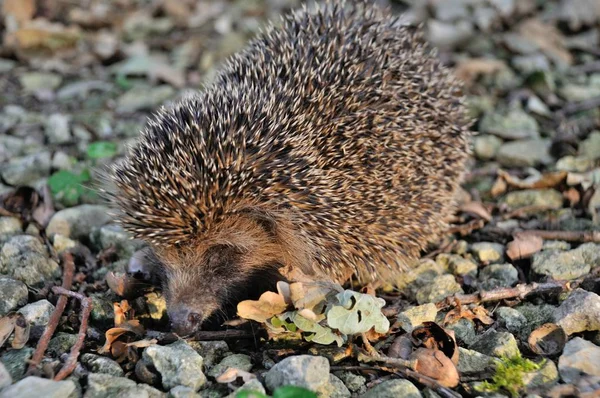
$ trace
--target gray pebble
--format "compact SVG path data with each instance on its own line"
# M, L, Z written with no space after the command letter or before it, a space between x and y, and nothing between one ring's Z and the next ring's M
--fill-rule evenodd
M575 383L585 375L600 376L600 347L579 337L575 337L566 344L562 354L559 358L558 365L560 375L563 381L567 383Z
M99 205L82 205L62 210L54 214L45 230L49 237L55 234L59 234L72 239L81 240L89 239L90 233L96 228L98 228L108 223L112 220L109 209L107 207Z
M3 316L23 305L27 303L28 295L28 291L27 287L23 282L7 277L0 277L0 316Z
M418 389L410 381L402 379L394 379L385 381L368 390L367 393L362 396L364 398L396 398L400 397L407 398L420 398L422 396Z
M197 390L206 383L206 377L203 372L203 360L201 356L182 339L176 342L165 346L154 345L149 347L144 350L142 358L149 366L152 366L160 373L163 387L168 390L178 385L183 385L191 388Z
M566 300L563 301L554 314L554 322L561 326L568 335L575 333L586 331L595 331L600 330L600 296L594 293L579 288L570 293Z
M0 398L38 398L42 397L47 398L77 398L77 388L75 384L72 380L55 381L41 377L29 376L6 388L0 392Z
M303 387L315 392L320 390L328 385L329 381L329 371L330 365L326 358L318 356L300 355L286 358L273 366L265 375L265 384L268 390L272 391L279 387L287 385L293 385Z

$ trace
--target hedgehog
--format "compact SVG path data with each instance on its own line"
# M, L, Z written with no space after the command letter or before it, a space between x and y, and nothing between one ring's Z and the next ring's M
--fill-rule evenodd
M108 196L118 213L118 220L133 236L149 243L145 256L159 272L173 331L184 336L230 317L239 301L258 297L265 290L274 290L278 281L327 281L342 283L352 277L361 283L392 282L418 259L422 250L442 236L455 206L455 199L469 154L469 125L460 84L426 41L421 27L403 23L401 18L368 1L352 2L327 0L313 8L301 7L284 16L280 24L271 24L239 52L230 57L206 88L152 114L136 143L110 171Z

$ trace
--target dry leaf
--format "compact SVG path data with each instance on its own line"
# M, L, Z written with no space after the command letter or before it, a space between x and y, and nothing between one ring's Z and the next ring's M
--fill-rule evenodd
M32 19L36 10L36 0L4 0L2 4L2 13L6 25L9 30L13 30L10 28L16 28L16 26Z
M237 312L240 317L257 321L263 323L274 316L280 314L286 310L287 306L283 298L280 294L268 291L263 293L257 301L251 300L247 300L240 302L237 306Z
M419 348L411 355L411 359L416 362L413 369L419 373L434 379L443 386L450 388L456 387L459 382L459 375L455 365L442 351L434 349L424 348Z
M478 216L486 221L491 221L492 217L488 210L484 206L481 202L475 201L471 201L460 206L460 211Z
M315 314L312 310L305 308L298 311L298 315L299 315L305 318L314 322L316 322L320 321L320 317Z
M343 288L337 284L325 282L298 282L290 284L290 295L295 308L300 309L307 308L312 310L317 314L322 314L324 311L327 299L343 291Z
M471 59L467 59L459 62L455 70L455 73L457 77L467 84L473 83L479 76L493 74L507 68L507 65L503 61L495 59L477 58L473 58Z
M572 187L569 188L569 189L564 192L563 193L564 198L568 200L571 207L573 207L580 203L581 199L581 195L577 189Z
M116 327L124 323L133 318L134 313L127 300L122 300L121 303L113 303L114 313L114 323Z
M16 349L20 349L24 347L27 342L28 342L30 333L30 325L23 315L19 313L15 318L14 337L12 343L12 348Z
M489 312L482 306L481 307L480 305L475 307L471 310L474 315L474 319L477 319L485 325L490 325L494 323L494 320L489 316Z
M534 189L555 188L567 179L568 173L565 171L551 172L533 176L523 180L513 176L503 170L498 170L498 176L505 180L505 181L509 186L521 189Z
M254 374L235 368L230 367L223 373L219 376L215 378L218 383L230 383L235 382L238 378L242 378L243 382L245 383L257 377Z
M535 18L532 18L523 22L517 27L517 31L529 40L535 43L543 52L554 60L569 65L573 65L573 57L569 51L565 48L565 39L561 32L553 25L545 23L540 20Z
M507 191L508 186L506 182L501 176L497 177L490 191L490 192L493 197L497 197L503 194Z
M144 348L154 345L158 344L158 340L154 339L142 339L144 340L140 340L132 342L126 344L127 347Z
M129 320L119 325L119 327L112 328L106 331L105 335L106 341L104 345L98 352L102 354L109 352L111 352L111 346L116 342L118 338L125 334L129 333L133 334L137 336L142 336L144 332L144 328L140 324L138 320Z
M14 331L16 323L16 313L12 312L5 316L0 319L0 347L2 347L6 341Z
M276 287L277 285L277 290L278 292L283 298L286 304L291 305L293 304L291 297L290 284L284 281L278 281Z
M534 330L530 335L528 339L528 344L533 352L540 355L549 356L560 354L563 350L568 338L565 332L561 326L551 323L547 323Z
M543 246L543 239L537 235L531 234L522 234L515 234L514 240L508 243L506 252L508 257L512 260L525 259L530 257L541 250Z
M458 347L454 336L454 332L443 328L434 322L424 322L422 326L417 327L411 334L416 343L415 345L419 345L419 343L425 347L431 349L439 350L454 363L458 363Z
M106 281L109 288L116 294L122 297L126 295L126 291L128 290L128 278L126 274L122 273L114 273L111 271L106 274Z

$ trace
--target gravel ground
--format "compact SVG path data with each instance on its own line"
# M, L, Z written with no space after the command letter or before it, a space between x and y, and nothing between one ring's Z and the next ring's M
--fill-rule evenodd
M424 23L429 38L439 49L439 54L464 82L474 123L473 158L461 192L460 207L447 238L425 254L420 265L396 280L399 289L385 287L378 292L391 326L389 333L365 335L374 346L358 338L341 345L310 343L291 336L266 339L260 324L244 322L224 333L183 340L168 332L164 300L159 291L140 291L137 297L120 297L118 274L143 243L131 239L114 221L96 191L101 169L118 159L138 134L150 112L202 87L226 57L242 47L264 23L297 4L295 0L212 1L144 0L90 0L85 2L4 0L2 4L0 63L0 319L0 397L176 397L311 396L309 390L321 397L550 396L598 396L600 387L600 3L596 0L461 0L392 2L394 12ZM393 359L408 360L432 345L437 349L439 363L412 361L412 371L394 365ZM49 324L56 326L43 357L33 358ZM77 293L69 299L55 288L62 285ZM73 346L82 349L78 356L69 355ZM72 265L72 284L64 282ZM443 379L456 374L456 382Z

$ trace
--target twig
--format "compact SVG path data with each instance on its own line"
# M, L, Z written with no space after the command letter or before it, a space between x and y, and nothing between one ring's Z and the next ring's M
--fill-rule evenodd
M598 97L593 97L582 101L569 103L562 108L557 114L559 116L567 116L576 113L600 107L600 96L596 96Z
M600 231L576 231L542 230L524 230L519 232L519 234L532 234L540 237L547 240L560 240L572 242L589 242L600 243Z
M242 330L228 329L230 330L216 331L199 331L194 334L192 340L197 341L223 340L232 339L252 339L256 337L255 334L249 331Z
M48 323L39 341L35 351L31 358L27 372L29 374L33 374L40 363L51 339L58 325L65 308L68 300L67 296L61 295L58 299L55 309L51 315ZM61 256L63 267L63 280L62 287L66 290L70 290L72 283L75 270L74 260L72 254L68 252L64 252Z
M70 291L60 287L55 287L52 289L54 293L75 298L81 301L82 315L77 340L71 349L69 356L64 365L57 375L54 378L55 381L63 380L71 374L77 365L77 360L85 339L88 326L88 322L93 306L92 299L79 293Z
M571 290L575 288L583 282L586 278L580 278L575 280L565 281L555 281L543 283L520 284L514 287L506 288L499 288L488 291L481 291L477 293L469 294L458 294L451 296L435 304L438 309L442 309L455 306L458 302L462 305L467 304L490 302L516 298L523 299L532 294L540 294L560 290L560 291Z
M486 223L484 219L476 219L464 224L458 225L454 225L449 228L447 232L452 234L454 233L458 233L462 236L468 235L472 233L473 231L478 230L484 227Z
M505 214L502 218L506 220L516 218L521 218L533 213L539 213L547 211L554 210L553 206L543 205L532 205L530 206L525 206L514 210L510 212Z

